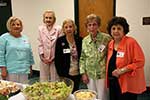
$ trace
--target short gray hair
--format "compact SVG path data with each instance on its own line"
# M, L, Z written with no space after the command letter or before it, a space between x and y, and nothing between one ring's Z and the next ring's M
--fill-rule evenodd
M95 20L97 23L99 27L101 24L101 18L98 16L94 14L91 14L87 16L85 21L85 25L87 28L87 25L90 21Z

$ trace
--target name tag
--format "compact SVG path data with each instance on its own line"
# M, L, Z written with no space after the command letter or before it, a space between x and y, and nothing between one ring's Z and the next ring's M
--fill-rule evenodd
M104 50L106 46L104 45L100 45L98 49L99 52L103 52L103 50Z
M124 57L124 52L117 52L117 57Z
M64 54L72 52L69 50L71 49L63 49L63 52Z

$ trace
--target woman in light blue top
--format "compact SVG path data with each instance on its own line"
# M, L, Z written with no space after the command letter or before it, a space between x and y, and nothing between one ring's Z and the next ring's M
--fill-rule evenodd
M32 53L31 46L29 42L27 37L26 36L21 34L21 33L23 29L22 21L18 18L14 17L10 17L7 22L7 28L9 32L6 33L0 36L0 63L1 73L2 79L6 79L6 80L18 82L22 83L28 80L28 76L29 72L31 75L32 71L32 66L34 63L33 55Z

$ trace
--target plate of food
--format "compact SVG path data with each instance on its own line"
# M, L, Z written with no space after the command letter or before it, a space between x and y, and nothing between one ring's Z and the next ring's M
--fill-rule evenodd
M40 82L36 82L31 85L27 86L24 90L23 88L23 92L22 90L23 94L27 100L66 100L71 93L73 89L74 84L72 80L67 78L60 78L59 80L55 81Z
M18 84L14 82L8 81L0 80L0 98L8 98L19 93L21 90L22 89L24 88L20 85L22 84Z

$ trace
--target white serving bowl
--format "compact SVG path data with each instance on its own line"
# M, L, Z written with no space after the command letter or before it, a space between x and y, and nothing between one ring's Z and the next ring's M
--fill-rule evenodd
M97 93L95 91L87 89L81 89L76 91L73 93L73 94L75 98L75 100L96 100Z

